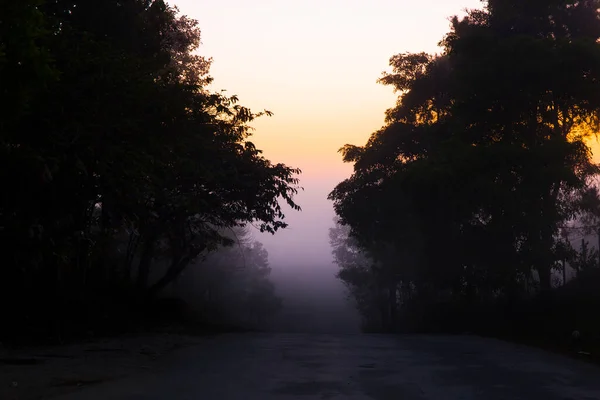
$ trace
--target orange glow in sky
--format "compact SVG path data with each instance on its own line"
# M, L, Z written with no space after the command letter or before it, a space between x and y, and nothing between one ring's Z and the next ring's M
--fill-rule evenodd
M274 112L275 116L255 122L256 133L253 139L268 158L302 168L306 179L314 175L338 177L349 174L350 166L343 166L337 150L346 143L364 144L371 133L383 124L384 111L394 104L396 97L390 88L377 84L376 80L387 67L389 58L396 53L408 51L437 52L437 43L449 29L448 18L468 7L479 7L480 0L359 0L228 0L219 1L173 0L183 13L198 20L202 31L201 54L215 59L210 73L215 79L213 87L239 96L240 103L258 111L265 108Z
M214 77L213 90L224 89L239 96L240 103L256 111L268 108L275 116L261 118L252 125L257 129L253 140L269 159L303 169L302 184L306 190L297 198L304 210L301 215L292 212L289 216L290 229L264 241L273 259L286 258L299 249L298 257L306 257L306 246L321 254L315 258L331 260L327 231L332 224L333 210L325 196L336 184L350 175L352 166L343 164L337 150L346 143L364 145L372 132L383 126L385 110L395 105L396 97L391 88L376 83L382 72L388 69L388 60L392 55L403 52L439 52L437 44L449 30L449 16L464 14L465 8L481 8L480 0L223 0L217 1L171 0L170 4L178 6L181 12L199 21L202 32L201 54L214 59L210 74Z
M599 163L600 163L600 145L599 138L592 137L591 139L590 137L588 144L590 147L592 151L593 157L594 162Z

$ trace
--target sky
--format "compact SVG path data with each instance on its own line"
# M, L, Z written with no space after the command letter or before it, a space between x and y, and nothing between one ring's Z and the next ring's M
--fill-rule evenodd
M334 216L332 205L326 198L335 185L351 175L351 165L342 163L338 149L346 143L364 145L372 132L383 126L385 110L393 106L397 98L392 89L376 83L392 55L404 52L440 52L437 44L449 30L449 16L464 14L465 8L479 8L480 0L290 0L171 0L170 4L178 6L181 12L197 20L202 31L202 45L198 53L213 58L211 73L214 79L213 89L238 95L241 104L257 111L266 109L275 113L273 117L260 119L252 123L256 130L252 140L270 160L302 169L301 183L305 190L296 197L303 212L288 211L287 217L290 227L274 235L259 235L258 239L266 245L272 266L301 266L297 273L331 264L331 250L328 243L328 231Z
M480 0L308 0L300 1L278 0L171 0L169 4L178 6L182 13L197 20L202 31L202 45L198 53L213 58L211 73L214 79L213 89L238 95L241 104L257 111L265 109L273 112L274 116L257 120L252 124L256 130L252 140L270 160L302 169L301 182L304 190L297 197L303 212L287 212L289 227L273 236L259 235L269 252L271 265L295 265L307 268L331 265L331 250L328 243L328 231L334 216L332 204L326 197L336 184L350 176L353 167L343 163L337 150L346 143L363 145L372 133L383 125L385 110L395 105L396 97L391 88L376 83L392 55L404 52L439 52L437 45L449 28L449 16L463 13L465 8L480 7Z

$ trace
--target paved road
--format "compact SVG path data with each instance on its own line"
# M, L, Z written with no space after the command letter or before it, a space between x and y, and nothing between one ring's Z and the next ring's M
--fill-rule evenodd
M347 335L255 334L222 336L208 339L206 343L174 354L152 373L85 389L62 400L125 400L209 400L334 399L417 400L434 399L531 400L600 399L600 369L584 363L541 351L498 341L473 337Z

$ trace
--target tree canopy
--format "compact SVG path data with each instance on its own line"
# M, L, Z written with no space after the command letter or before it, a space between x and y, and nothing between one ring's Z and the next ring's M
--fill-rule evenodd
M348 226L361 251L379 263L386 276L387 297L392 311L401 303L399 296L431 302L449 299L470 304L528 292L538 283L541 290L550 289L552 272L558 266L564 254L557 250L564 241L560 232L569 222L590 210L584 197L589 196L598 167L592 162L587 140L598 131L600 103L600 36L599 1L543 1L489 0L482 9L469 10L464 18L452 17L450 32L440 41L441 54L401 53L390 58L391 72L385 72L378 82L391 86L400 94L396 106L386 111L386 124L362 146L346 145L341 150L344 160L354 164L353 176L337 185L330 195L341 224Z
M271 112L255 112L239 104L237 97L209 90L211 60L197 54L201 34L198 24L161 0L135 0L119 1L9 0L0 5L0 92L3 104L0 108L0 175L4 189L0 201L0 241L3 247L2 309L18 302L24 306L9 313L14 321L32 320L34 314L56 316L71 312L66 305L74 301L88 308L92 293L135 281L139 293L157 294L199 256L231 241L219 233L224 229L253 223L262 231L273 233L286 226L281 202L300 210L293 198L299 188L298 169L270 162L250 140L252 121ZM169 267L161 278L149 282L153 259L168 258Z

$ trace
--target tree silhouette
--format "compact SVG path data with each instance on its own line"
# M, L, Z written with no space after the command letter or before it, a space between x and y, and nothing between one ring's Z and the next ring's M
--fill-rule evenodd
M350 234L364 253L384 265L390 287L407 294L400 310L418 309L422 315L427 304L456 304L465 309L531 295L537 283L543 292L552 288L552 270L565 255L555 249L561 240L560 231L567 222L589 211L583 199L589 196L598 167L592 163L586 138L598 131L600 51L597 1L548 1L524 2L500 0L487 2L482 10L470 10L464 18L453 17L450 31L440 43L444 51L438 55L402 53L390 58L391 72L384 73L379 82L393 87L399 94L397 105L386 112L386 124L362 146L345 145L341 150L344 161L354 163L354 175L339 184L329 195L342 224L350 226Z
M210 60L196 54L201 39L198 23L159 0L102 1L8 0L0 4L0 81L2 101L0 120L0 172L4 189L0 202L0 237L4 258L0 300L4 314L15 335L38 326L40 335L80 330L68 324L108 325L94 318L105 308L124 302L126 298L158 295L198 257L232 241L221 234L222 230L251 223L270 233L286 227L280 201L299 211L293 198L298 189L298 169L269 162L250 140L252 121L270 112L255 113L239 104L237 97L208 91ZM163 275L157 278L152 266L158 261L169 260Z

